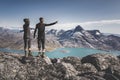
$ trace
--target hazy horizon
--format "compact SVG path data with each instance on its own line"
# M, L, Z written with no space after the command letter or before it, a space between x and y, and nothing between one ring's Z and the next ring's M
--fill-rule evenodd
M39 17L44 17L46 23L50 23L56 21L57 19L58 23L58 24L55 25L47 28L48 29L64 29L66 30L71 29L78 25L80 25L84 28L88 30L97 29L104 33L111 33L120 34L119 29L120 31L120 0L69 0L71 1L67 0L1 0L0 3L0 8L1 12L0 17L0 26L3 27L11 27L18 28L22 29L23 23L24 25L23 20L25 18L29 18L31 23L30 22L30 27L35 27L35 26L39 21Z

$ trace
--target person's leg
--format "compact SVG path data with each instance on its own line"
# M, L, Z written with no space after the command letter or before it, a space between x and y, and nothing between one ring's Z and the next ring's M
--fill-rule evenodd
M39 39L37 40L38 44L38 49L40 53L41 50L41 39Z
M45 49L45 38L44 36L41 40L42 44L42 53L41 57L45 58L44 57Z
M44 36L41 40L42 44L42 51L45 52L45 40Z
M27 39L24 39L24 45L25 57L28 57L27 50Z
M38 51L38 55L39 57L42 51L41 48L41 39L39 38L37 42L38 42L38 47L39 53Z
M28 39L28 46L29 54L27 55L32 56L31 49L31 39Z

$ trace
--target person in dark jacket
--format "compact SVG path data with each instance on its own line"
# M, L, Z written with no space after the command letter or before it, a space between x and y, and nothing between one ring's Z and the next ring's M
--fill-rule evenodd
M34 32L34 38L35 38L36 32L38 30L38 38L37 38L38 39L37 42L38 42L38 49L39 49L39 52L45 52L45 26L50 26L53 25L57 23L57 21L52 23L54 23L46 24L46 23L44 23L44 19L42 17L38 19L40 20L40 23L36 24L36 27ZM42 46L42 47L41 47ZM41 48L42 48L42 49Z
M31 49L31 38L30 27L29 26L30 22L28 18L26 18L23 20L25 23L23 26L24 36L23 34L24 44L25 57L32 56Z

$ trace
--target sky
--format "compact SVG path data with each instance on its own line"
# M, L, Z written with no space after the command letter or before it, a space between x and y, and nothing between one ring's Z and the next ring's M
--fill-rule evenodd
M29 18L30 20L30 27L33 27L33 29L38 22L39 22L39 18L42 17L44 17L45 21L45 23L50 23L56 21L58 21L58 24L45 28L48 29L64 29L66 30L71 29L78 25L80 25L84 28L88 30L97 29L104 33L111 33L120 34L120 0L0 0L0 27L14 28L21 29L24 23L23 20L25 18Z

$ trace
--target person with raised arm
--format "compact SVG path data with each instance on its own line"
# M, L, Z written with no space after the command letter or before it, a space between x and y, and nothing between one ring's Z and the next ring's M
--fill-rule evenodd
M36 23L36 27L34 33L34 39L37 31L38 31L38 36L37 41L38 45L39 53L43 52L44 54L45 50L45 28L46 26L50 26L56 24L57 22L56 20L55 22L48 24L44 23L44 18L40 17L39 19L40 21L37 25Z

